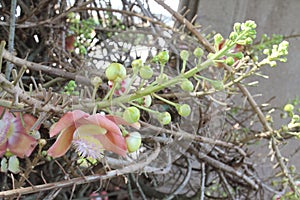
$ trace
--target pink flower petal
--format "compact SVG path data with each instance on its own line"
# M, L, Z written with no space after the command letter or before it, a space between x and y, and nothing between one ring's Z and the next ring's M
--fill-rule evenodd
M94 137L100 141L103 146L104 149L115 153L124 157L126 156L127 150L126 143L124 137L121 136L123 135L118 135L111 132L109 132L104 135L94 135Z
M31 115L27 114L25 114L24 116L23 114L23 119L25 124L25 128L27 133L29 132L31 127L34 125L37 120L36 118ZM39 126L34 130L38 130L40 128L40 124Z
M137 129L140 129L140 123L137 122L132 124L129 123L122 118L117 116L110 115L106 115L105 117L110 120L116 123L117 124L124 125L128 125L133 127Z
M19 157L22 158L25 156L29 157L34 149L36 147L37 143L36 139L35 139L27 133L26 132L26 131L23 127L23 130L19 130L20 132L13 133L13 134L8 140L8 144L7 146L10 152Z
M94 114L96 115L92 115L85 119L89 122L85 122L87 123L94 124L99 126L109 131L118 135L121 135L121 133L120 129L115 122L112 121L107 118L107 117L100 114Z
M76 121L82 118L87 117L90 115L80 110L75 110L71 112L68 112L56 123L50 128L50 137L52 137L56 135L64 129L75 124Z
M59 157L63 155L67 152L71 145L73 139L73 135L76 129L76 127L74 126L69 126L69 127L62 131L61 133L56 140L56 141L48 150L48 155L49 155L55 158Z

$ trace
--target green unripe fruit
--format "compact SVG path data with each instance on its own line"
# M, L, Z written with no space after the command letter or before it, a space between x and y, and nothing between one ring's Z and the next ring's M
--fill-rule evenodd
M159 113L157 116L157 118L161 124L166 125L170 123L171 121L171 116L169 112L162 112L164 113Z
M201 58L204 52L201 48L197 47L194 51L193 53L195 57L200 58Z
M106 76L110 81L114 81L118 78L122 80L126 77L126 71L125 67L121 64L117 63L111 63L107 68L105 72Z
M189 105L188 104L185 104L177 106L177 110L179 115L185 117L189 115L191 113L191 109Z
M181 89L184 91L188 92L192 92L194 90L194 86L192 82L187 79L185 80L181 83Z
M181 59L186 61L187 59L188 61L189 53L187 50L182 50L180 53L180 55Z
M228 66L232 66L233 65L235 61L234 62L234 58L233 58L230 56L231 57L227 57L225 61L225 62Z
M138 132L134 132L127 134L125 137L126 145L129 153L131 153L137 151L141 145L141 143L142 139L140 133Z
M138 108L132 106L132 107L125 108L127 109L123 112L123 116L124 120L131 124L137 122L138 122L138 121L140 117L140 110Z
M286 104L284 107L284 111L288 112L292 112L294 110L294 106L291 104Z
M151 67L147 65L145 66L144 66L140 69L139 74L140 72L140 76L141 78L146 80L151 78L153 75L153 71Z

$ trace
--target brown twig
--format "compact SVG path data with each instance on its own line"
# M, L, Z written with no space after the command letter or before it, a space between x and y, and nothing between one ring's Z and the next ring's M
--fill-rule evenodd
M19 66L23 66L23 65L27 66L30 70L38 71L42 71L47 74L50 74L55 75L59 77L63 77L69 79L76 80L76 82L86 85L92 85L90 79L86 77L79 75L76 74L78 73L73 73L65 71L60 69L54 68L47 66L39 64L22 59L15 56L11 53L4 49L2 54L3 58Z

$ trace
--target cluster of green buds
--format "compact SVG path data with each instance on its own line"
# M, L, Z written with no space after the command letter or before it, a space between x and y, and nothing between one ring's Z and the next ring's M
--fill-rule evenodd
M67 85L64 87L65 93L65 94L72 95L79 95L79 92L77 91L75 91L77 86L76 82L74 80L70 80L72 81L69 81Z
M219 33L214 36L214 46L216 53L214 54L210 53L208 56L209 59L216 60L222 57L224 61L220 60L217 62L224 62L228 65L230 66L234 64L236 60L243 58L244 54L240 51L243 50L243 46L252 44L254 39L256 38L256 29L255 31L256 26L257 26L255 22L251 20L249 20L244 23L235 23L234 25L233 32L231 32L228 40L224 40L223 36ZM223 57L226 56L225 58Z
M278 45L273 45L272 49L265 49L264 48L263 53L268 57L264 59L258 64L261 65L268 64L272 67L276 66L277 65L277 61L284 62L288 61L287 60L286 56L288 55L288 48L289 44L287 41L283 41Z

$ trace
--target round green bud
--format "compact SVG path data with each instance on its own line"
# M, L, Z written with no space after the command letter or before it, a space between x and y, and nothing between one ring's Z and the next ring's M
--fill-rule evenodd
M161 64L163 65L167 63L169 59L169 55L167 51L162 51L160 52L159 52L157 56L158 60L160 63Z
M229 39L234 41L238 36L239 35L235 32L231 32L229 38Z
M245 55L241 52L238 52L234 54L234 57L238 59L239 60L243 58L244 56Z
M249 45L253 43L253 39L249 37L250 38L246 38L245 41L246 45Z
M103 80L99 77L97 76L93 78L92 78L91 82L94 87L99 87L101 85L102 81Z
M135 152L136 151L140 148L142 139L140 133L138 132L132 132L128 134L125 137L126 145L129 153Z
M288 112L292 112L294 110L294 106L291 104L286 104L284 107L284 111Z
M126 77L126 71L125 67L121 64L117 63L111 63L106 69L105 73L107 78L108 78L108 80L114 81L118 78L122 80Z
M188 61L189 53L187 50L182 50L180 53L180 55L181 59L186 61L187 59Z
M135 59L137 60L133 60L131 64L132 67L134 68L138 68L142 67L143 64L141 59Z
M192 92L194 90L194 86L192 82L187 79L185 80L180 84L182 85L180 85L182 90L188 92Z
M140 110L137 108L132 106L127 108L126 109L123 113L123 119L129 123L131 124L137 122L138 122L138 121L140 117Z
M241 24L242 23L237 23L239 22L235 23L233 28L235 32L240 32Z
M151 78L153 75L153 70L150 66L146 65L147 66L144 66L140 69L139 74L140 72L140 76L141 78L146 80Z
M214 37L214 42L216 45L220 44L223 40L224 39L222 35L219 33L217 33Z
M230 66L232 66L234 63L235 62L233 57L229 56L231 57L227 57L225 61L226 64Z
M169 112L162 112L164 113L159 113L157 114L157 118L161 124L166 125L170 123L171 121L171 116Z
M204 52L201 48L197 47L194 51L193 53L195 57L200 58L201 58Z
M177 106L177 110L179 115L185 117L189 115L191 113L191 109L189 105L188 104L185 104Z

